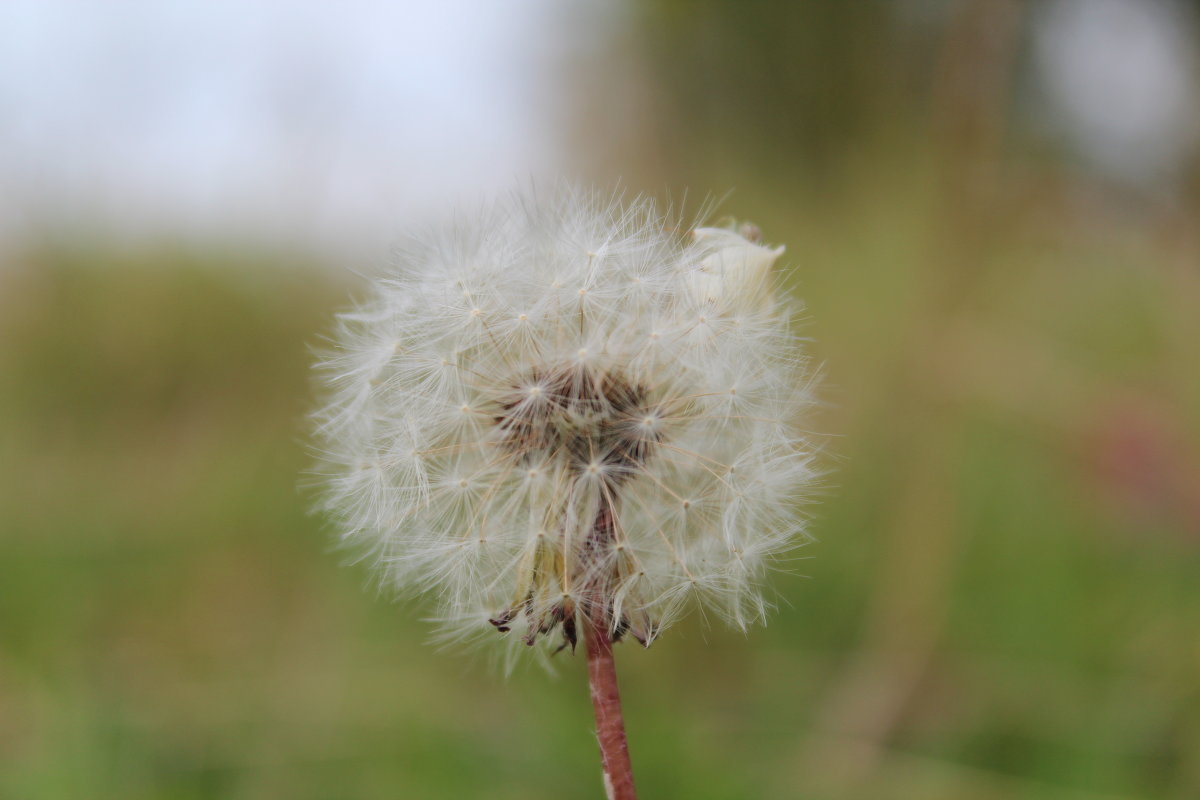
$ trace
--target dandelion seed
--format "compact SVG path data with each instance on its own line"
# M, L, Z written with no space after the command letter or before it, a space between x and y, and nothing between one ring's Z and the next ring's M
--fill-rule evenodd
M784 249L759 245L757 229L700 228L685 237L646 200L625 205L597 194L563 192L544 198L516 197L482 216L411 241L365 306L341 317L335 350L323 365L330 397L316 420L326 459L326 505L339 519L345 540L372 553L392 586L435 594L442 603L437 619L448 639L490 634L525 652L550 639L550 650L574 649L579 631L586 636L602 745L611 691L611 645L627 635L647 646L692 606L744 628L768 608L758 585L770 557L793 545L802 532L794 498L813 477L812 452L796 422L810 401L805 359L790 328L794 309L774 291L770 270Z

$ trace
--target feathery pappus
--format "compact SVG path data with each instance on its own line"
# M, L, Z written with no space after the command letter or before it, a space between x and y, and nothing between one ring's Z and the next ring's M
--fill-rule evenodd
M488 631L517 643L573 647L583 619L602 619L614 641L626 636L647 645L687 609L697 605L743 627L766 613L760 582L769 559L796 544L804 529L796 503L814 476L813 448L797 425L812 399L808 360L793 329L796 308L777 289L772 267L784 248L763 246L754 227L683 229L648 200L623 201L598 192L559 190L545 196L515 195L472 217L412 237L398 252L396 267L373 283L369 300L340 317L332 349L320 366L328 396L316 419L326 506L336 517L345 540L375 559L388 585L437 597L442 632L452 638Z

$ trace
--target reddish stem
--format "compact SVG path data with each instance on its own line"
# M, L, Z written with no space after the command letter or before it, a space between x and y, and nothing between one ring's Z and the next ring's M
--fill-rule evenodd
M595 614L585 621L585 633L590 689L602 759L604 782L608 800L637 800L622 713L610 632L602 614Z

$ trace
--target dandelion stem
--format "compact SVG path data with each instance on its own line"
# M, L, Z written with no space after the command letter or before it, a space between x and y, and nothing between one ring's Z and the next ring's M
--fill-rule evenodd
M621 706L612 645L612 636L604 616L603 607L598 605L584 622L590 688L602 760L604 783L608 800L637 800Z
M590 690L602 759L604 783L608 800L637 800L624 724L612 647L614 626L611 596L601 570L590 575L589 601L583 604L583 621L588 664ZM596 560L612 542L616 533L615 503L610 493L604 491L595 520L584 544L584 553Z

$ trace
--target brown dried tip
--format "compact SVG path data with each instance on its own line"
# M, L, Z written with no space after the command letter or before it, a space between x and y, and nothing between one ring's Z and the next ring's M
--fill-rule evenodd
M515 616L515 610L508 609L495 617L489 618L488 622L496 628L500 633L507 633L510 629L509 625Z

